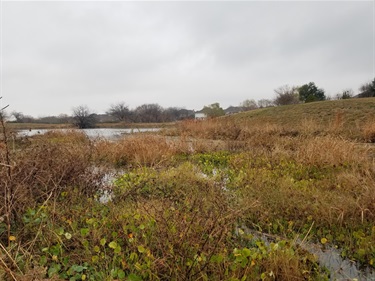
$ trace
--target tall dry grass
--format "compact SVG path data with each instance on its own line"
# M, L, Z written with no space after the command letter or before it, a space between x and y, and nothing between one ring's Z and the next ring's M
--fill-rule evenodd
M126 166L131 167L149 166L154 167L159 167L173 163L175 156L188 155L199 152L205 152L221 150L225 147L225 143L219 140L211 140L196 138L191 138L185 135L179 136L166 136L154 134L136 134L138 135L127 136L115 142L104 140L100 140L95 143L96 154L95 158L98 163L113 165L120 167Z
M290 220L306 223L308 217L313 219L315 226L338 232L343 231L345 227L349 229L360 229L371 224L375 218L375 183L375 166L374 157L370 147L366 147L361 141L371 141L373 123L363 126L363 138L353 139L350 131L346 129L346 119L343 111L339 111L334 114L332 122L324 124L318 120L302 119L299 124L291 126L278 124L253 122L230 119L220 119L197 122L196 128L194 122L183 123L180 128L181 132L193 137L220 138L226 141L226 150L231 150L244 155L246 160L233 160L236 164L233 173L239 175L234 178L234 186L240 189L243 196L243 207L248 201L258 200L259 204L258 212L249 212L252 221L257 220L261 222ZM228 133L233 129L235 133Z
M365 123L362 127L363 138L364 138L366 142L373 143L375 143L375 121Z
M124 243L123 249L139 252L137 246L148 246L155 260L149 265L158 278L166 280L172 276L176 279L183 275L187 281L212 276L218 280L226 275L226 268L234 264L229 258L219 265L210 262L210 257L234 252L238 245L245 247L253 246L254 242L233 236L238 221L256 230L289 236L308 232L316 241L325 235L333 241L342 233L348 241L354 241L350 246L355 250L357 241L350 238L355 231L363 231L367 236L375 218L375 162L367 147L344 137L345 122L338 116L336 127L329 124L325 125L315 120L304 119L296 126L235 120L223 118L201 121L185 121L178 124L176 136L149 134L132 135L114 142L103 140L92 141L83 134L76 132L61 133L53 132L30 139L28 143L18 144L12 149L4 142L0 147L0 162L10 164L0 166L0 200L5 199L10 193L8 209L0 205L0 217L7 216L10 209L14 226L24 241L35 243L59 243L55 227L65 226L76 236L63 242L67 252L72 252L76 263L91 261L85 255L98 255L82 248L81 238L90 242L93 247L99 244L102 237L113 239L111 232L118 232L118 243ZM291 280L292 276L301 279L305 278L304 271L309 272L304 254L290 247L264 253L264 257L256 261L256 266L251 262L233 271L233 277L246 275L259 278L256 274L263 272L272 272L277 280ZM98 167L126 167L126 173L114 190L115 201L99 207L96 200L85 200L101 189L101 181L104 171ZM43 239L40 234L22 230L22 221L18 216L29 208L44 205L51 214L50 228ZM147 232L128 225L128 221L139 215L148 219L152 227ZM81 228L88 228L87 221L102 216L102 224L90 233L91 240L81 234ZM138 245L126 242L129 234L125 228L131 229L133 235L139 230ZM197 266L179 266L203 256L208 259ZM1 235L1 244L6 245L10 232ZM76 211L78 224L69 224L67 217L73 218ZM202 152L208 161L196 161ZM69 191L71 198L59 196L64 191ZM221 154L209 153L223 150L233 152ZM203 173L204 169L214 171L211 176ZM10 161L5 160L8 152Z
M92 162L94 149L91 142L83 133L71 132L64 133L58 132L51 132L33 139L27 146L23 145L19 148L9 150L9 164L1 165L0 170L0 200L3 202L8 201L7 206L2 204L0 208L0 217L11 216L10 220L16 222L20 219L19 215L23 213L27 208L31 208L48 200L52 200L58 196L62 191L72 188L78 188L81 194L91 195L98 191L104 172L99 169L94 169L93 160ZM6 159L7 149L0 149L0 158L2 162ZM3 144L3 147L8 147L9 144ZM10 213L6 212L7 208Z

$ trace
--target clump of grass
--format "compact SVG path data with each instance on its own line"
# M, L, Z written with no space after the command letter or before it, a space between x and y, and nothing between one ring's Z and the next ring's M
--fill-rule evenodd
M223 140L235 140L239 138L242 130L240 126L230 120L217 118L215 119L211 119L196 121L198 120L189 120L183 121L178 124L178 127L180 134L184 134L188 136L192 136L198 138L208 139Z
M127 136L120 140L115 142L104 140L100 140L95 143L95 147L97 152L95 157L98 162L105 163L119 167L139 167L143 166L154 167L159 167L175 163L175 158L181 156L188 155L199 152L213 151L222 150L226 144L219 140L213 140L190 138L185 135L178 137L165 136L154 134L136 134L138 135Z
M91 143L83 133L73 132L62 133L53 132L36 138L27 146L10 152L9 169L0 168L0 173L1 185L6 188L0 190L0 197L4 199L7 198L8 206L8 210L4 205L0 210L0 216L11 216L11 220L15 222L21 222L20 214L24 212L27 208L31 208L48 200L52 200L62 192L70 188L78 187L82 194L94 194L98 191L100 184L100 179L103 175L99 169L93 169L92 155L93 151ZM7 241L7 237L2 233L1 235L2 241ZM3 158L5 151L1 150L0 153Z
M342 132L344 124L345 124L345 114L343 110L339 109L340 110L336 110L332 121L331 122L329 128L330 131L337 134L341 132Z
M171 160L171 157L174 155L177 148L170 143L166 137L153 134L143 134L139 135L134 135L125 137L117 142L99 141L96 145L98 159L101 161L112 163L118 166L127 166L131 165L140 166L161 166L166 162Z
M365 141L371 143L375 143L375 122L369 122L364 125L363 126L363 130L362 128L363 133L363 137Z
M295 154L298 160L302 163L310 165L322 166L331 165L329 166L338 165L357 165L364 162L366 158L366 152L358 149L355 143L335 137L326 136L324 137L317 137L302 139L295 143L296 145L296 152Z
M324 125L323 127L320 121L312 118L306 118L301 120L300 124L298 124L297 128L299 132L301 132L302 135L307 136L315 136L321 134L324 130Z

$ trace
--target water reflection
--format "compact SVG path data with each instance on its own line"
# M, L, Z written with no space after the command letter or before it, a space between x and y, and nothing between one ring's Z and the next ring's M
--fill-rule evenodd
M358 263L342 257L340 253L340 249L329 247L325 247L318 243L306 242L298 239L293 241L297 244L296 245L316 256L318 260L319 265L328 269L330 273L330 281L353 281L355 280L360 281L375 281L375 271L369 267L361 270ZM276 240L278 236L275 236L253 230L243 225L236 228L236 235L240 235L240 232L252 235L255 240L259 239L263 241L268 245Z
M73 129L75 130L83 131L89 138L96 138L101 137L99 138L114 139L119 138L124 135L129 134L143 132L153 132L158 131L161 129L159 128L144 128L128 129L106 128L97 128L93 129ZM18 135L21 136L32 136L40 134L43 134L49 131L71 131L72 129L33 129L31 130L22 130L18 131Z

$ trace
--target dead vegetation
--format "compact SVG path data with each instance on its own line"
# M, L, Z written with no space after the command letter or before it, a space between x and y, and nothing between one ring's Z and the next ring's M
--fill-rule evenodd
M46 279L55 280L210 280L285 280L322 280L324 274L313 256L292 243L299 237L317 243L340 247L345 255L367 266L375 264L374 248L375 230L375 162L369 143L373 142L374 125L371 121L361 123L354 138L348 136L354 132L353 126L347 126L346 112L338 110L328 123L310 118L300 118L299 122L281 124L260 118L220 118L201 121L185 121L163 132L131 135L117 141L98 139L92 140L77 131L52 132L23 141L10 139L5 122L2 126L0 148L0 201L0 258L0 279L9 280ZM100 201L103 191L103 178L108 170L122 170L108 191L112 200L105 204ZM255 231L282 237L268 245L239 229L240 224Z

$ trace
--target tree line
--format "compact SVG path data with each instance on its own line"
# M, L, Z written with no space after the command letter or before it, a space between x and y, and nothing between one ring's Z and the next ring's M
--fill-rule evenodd
M164 108L158 104L144 104L139 106L134 109L130 109L124 102L120 102L111 105L104 115L96 114L85 105L81 105L74 108L71 116L64 114L57 116L52 116L36 118L15 111L11 113L16 123L38 123L61 124L72 123L81 128L92 128L99 122L116 122L139 123L155 123L172 122L190 118L194 118L195 111L182 108L174 107ZM365 83L359 87L359 93L355 95L353 89L344 89L333 97L326 97L324 89L318 87L314 82L310 82L301 86L294 86L284 85L274 90L275 94L274 99L261 99L257 101L253 99L248 99L242 102L237 107L230 107L225 110L221 107L219 103L214 103L210 105L204 106L200 112L209 117L217 117L227 114L267 107L322 101L329 99L345 99L354 98L375 97L375 77L371 82Z
M139 106L134 109L130 109L124 102L120 102L111 105L105 114L97 114L86 105L81 105L73 108L71 116L64 114L57 116L52 116L37 118L27 115L25 115L21 112L13 111L11 115L16 123L37 123L60 124L72 123L80 128L92 128L99 122L109 122L107 123L115 122L138 123L155 123L172 122L194 117L194 111L176 107L172 107L164 108L157 104L144 104Z
M353 89L345 89L338 93L333 97L326 97L324 89L317 87L314 82L307 83L301 86L293 86L285 85L278 88L274 90L276 95L274 102L276 106L293 104L313 102L316 101L323 101L329 99L343 99L358 98L375 97L375 78L370 82L362 84L359 89L359 93L355 95Z

